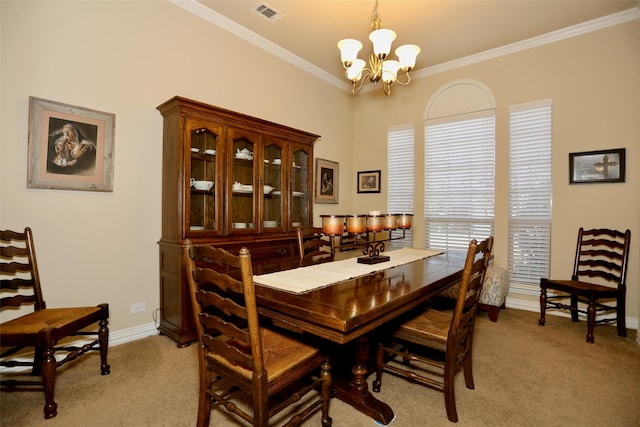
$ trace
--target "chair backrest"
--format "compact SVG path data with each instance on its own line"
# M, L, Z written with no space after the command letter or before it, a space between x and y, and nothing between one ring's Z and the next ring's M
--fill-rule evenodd
M335 258L335 249L330 236L323 236L321 228L298 228L297 232L298 248L300 260L300 265L308 265L333 261Z
M472 240L469 245L455 308L452 318L447 345L457 345L456 342L458 343L471 338L475 322L475 318L484 279L491 255L493 244L493 237L490 237L478 243L476 240Z
M581 226L579 230L572 280L581 280L595 278L603 279L609 285L614 284L620 288L625 286L626 274L630 241L630 229L624 232L608 229L596 229L584 230Z
M242 248L237 257L224 250L207 245L192 245L184 248L184 256L196 326L200 342L201 358L209 352L228 361L228 366L234 366L252 371L265 378L255 292L250 254L248 248Z
M23 232L8 230L0 230L0 309L11 308L15 309L32 305L36 311L46 308L41 288L31 228L27 227Z

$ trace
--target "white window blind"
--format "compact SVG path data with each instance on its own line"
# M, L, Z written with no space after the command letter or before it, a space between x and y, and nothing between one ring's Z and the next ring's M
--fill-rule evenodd
M492 110L483 115L471 117L453 117L450 121L427 123L425 131L425 246L429 248L438 248L450 251L467 251L470 239L485 239L493 234L494 216L495 170L495 114Z
M414 143L415 133L413 127L401 126L388 129L387 202L387 213L404 213L413 214L414 188L414 181L415 177L414 172ZM406 247L413 247L413 237L412 230L406 230L404 239L395 240L390 243L391 248ZM393 232L394 237L399 237L401 232Z
M538 285L540 277L548 277L550 260L551 206L552 187L551 176L552 112L551 99L540 102L510 107L510 176L508 268L511 283Z

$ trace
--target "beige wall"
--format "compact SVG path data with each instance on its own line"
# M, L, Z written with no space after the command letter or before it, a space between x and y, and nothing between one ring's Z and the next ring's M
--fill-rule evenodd
M2 48L2 122L0 152L0 228L20 229L28 225L34 230L40 271L45 287L45 296L50 306L110 302L112 331L153 323L152 311L159 306L158 250L157 243L160 237L162 119L155 107L176 94L322 135L316 146L317 157L340 160L345 166L351 162L350 153L342 148L352 128L350 95L245 42L168 2L52 2L0 1ZM114 193L27 189L27 140L29 95L116 114ZM146 301L147 312L130 315L129 305Z
M416 80L408 88L396 88L391 98L370 92L354 97L280 60L168 2L39 2L0 1L1 33L0 228L33 227L46 297L51 306L110 302L112 332L152 323L152 310L159 306L157 243L160 235L161 117L154 107L176 94L323 135L316 147L316 157L340 162L340 205L314 205L314 214L364 212L374 209L384 210L387 193L356 195L355 180L357 170L382 169L384 178L387 126L414 122L417 141L423 141L422 116L427 102L436 89L458 78L478 79L492 90L497 102L498 185L496 195L496 264L506 265L508 105L549 98L554 101L554 205L552 274L569 272L577 226L606 226L631 229L634 236L629 274L628 315L637 318L640 244L639 139L640 84L637 73L640 68L640 22L636 21L532 50ZM29 95L116 114L114 193L26 189L28 105ZM568 186L567 152L620 147L627 147L627 182L623 184ZM145 301L147 312L130 315L129 304ZM416 213L422 212L421 176L416 193ZM421 170L423 151L418 147L416 169ZM422 235L422 225L418 215L416 234Z
M384 99L379 91L358 97L354 112L354 170L384 169L386 164L386 131L389 126L411 123L415 126L417 150L415 164L417 173L415 214L423 214L424 192L424 129L423 114L431 96L444 85L459 79L474 79L486 85L496 98L497 185L496 192L495 263L504 267L507 263L508 211L508 109L511 105L551 98L553 102L553 206L551 275L557 277L570 275L578 227L606 227L631 230L632 236L628 275L627 314L637 326L640 276L640 87L640 20L618 26L416 80L408 87L395 87L392 96ZM626 148L626 183L582 185L568 185L568 153L611 148ZM364 210L386 206L386 192L379 195L355 195L355 205ZM415 244L423 245L424 226L421 215L416 215ZM530 300L529 307L536 307L537 295L515 295L509 296Z

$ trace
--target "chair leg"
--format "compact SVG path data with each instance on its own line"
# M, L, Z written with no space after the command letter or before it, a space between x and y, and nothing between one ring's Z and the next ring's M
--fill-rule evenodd
M626 297L623 292L617 299L617 305L616 309L617 315L617 326L618 336L623 337L627 337L626 322L625 315Z
M204 374L201 373L200 377L199 394L199 398L197 422L197 427L209 427L210 420L211 406L211 397L208 395L207 390L211 385L212 379L212 375L211 371L207 370ZM202 372L202 369L199 370Z
M540 317L539 322L538 322L540 326L544 326L545 324L545 315L547 300L547 292L546 288L541 288L540 301Z
M329 406L331 395L332 382L331 367L330 363L327 361L322 365L321 369L322 387L321 385L322 407L322 427L332 427L332 419L329 415Z
M468 351L465 356L463 360L463 372L465 380L466 387L469 389L475 389L473 377L472 360L471 351Z
M57 404L54 400L54 394L56 375L56 360L54 356L55 351L54 347L55 343L53 339L53 328L44 328L39 334L39 341L38 348L42 349L41 364L41 372L45 396L44 415L45 419L54 418L57 414Z
M594 343L594 331L596 312L595 304L593 296L592 296L589 301L587 309L587 321L588 331L586 337L586 343ZM572 313L573 316L573 310ZM577 317L577 311L576 314Z
M457 422L458 418L456 409L454 384L455 372L454 364L450 363L445 366L444 379L444 393L446 410L449 421L453 422Z
M384 347L382 343L380 343L377 348L376 353L375 362L376 376L372 384L372 388L374 392L379 392L381 388L381 378L383 369L384 359Z
M571 312L571 317L573 322L577 322L579 321L578 314L578 296L575 294L571 294L570 298Z
M498 314L500 307L496 306L488 306L487 309L489 319L493 322L497 322L498 318Z
M99 330L98 332L101 361L101 375L108 375L110 372L110 366L107 362L108 346L109 330L107 326L109 321L105 318L99 322Z

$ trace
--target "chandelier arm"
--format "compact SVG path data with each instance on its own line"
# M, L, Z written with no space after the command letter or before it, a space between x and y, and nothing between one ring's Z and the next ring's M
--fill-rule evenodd
M411 81L409 71L408 71L404 73L406 76L406 81L401 81L399 77L401 76L399 75L398 75L395 82L403 86L404 86L408 85Z

